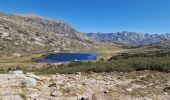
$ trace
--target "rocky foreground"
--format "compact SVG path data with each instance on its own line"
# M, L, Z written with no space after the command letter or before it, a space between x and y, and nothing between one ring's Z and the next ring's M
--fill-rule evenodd
M80 73L68 75L62 74L51 75L47 75L39 76L32 73L27 73L25 74L21 71L11 71L7 74L0 74L0 100L170 100L170 80L169 73L156 72L144 71L140 72L122 73L115 72L109 73L104 73L96 74L98 73L82 74Z

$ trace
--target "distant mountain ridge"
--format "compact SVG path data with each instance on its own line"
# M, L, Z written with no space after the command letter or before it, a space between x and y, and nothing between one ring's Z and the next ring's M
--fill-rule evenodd
M131 32L123 31L124 32L110 33L87 33L87 37L88 36L92 38L101 42L115 42L125 44L132 44L137 45L146 44L153 43L157 42L166 41L170 40L170 33L166 34L148 34L135 32Z

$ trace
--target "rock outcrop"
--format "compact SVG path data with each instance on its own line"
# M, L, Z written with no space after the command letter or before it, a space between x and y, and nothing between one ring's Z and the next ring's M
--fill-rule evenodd
M67 74L60 74L43 76L38 76L32 73L23 74L23 72L21 71L12 71L8 74L0 74L0 99L3 100L59 100L156 100L169 100L170 98L170 94L169 90L170 82L169 73L153 72L145 71L139 72L125 73L121 73L115 72L107 74L108 73L104 73L80 74L82 73L66 75Z

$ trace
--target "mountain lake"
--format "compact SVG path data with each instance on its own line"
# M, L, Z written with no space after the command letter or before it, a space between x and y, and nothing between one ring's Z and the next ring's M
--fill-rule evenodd
M95 53L56 53L54 54L50 54L44 57L42 61L42 62L49 63L56 63L63 62L78 61L87 61L96 60L97 58L98 57L102 55Z

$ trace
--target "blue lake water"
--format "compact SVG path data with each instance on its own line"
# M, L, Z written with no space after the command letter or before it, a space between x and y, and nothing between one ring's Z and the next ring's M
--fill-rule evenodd
M96 60L98 56L99 58L100 54L92 53L57 53L55 54L51 54L47 56L43 59L43 62L52 63L62 62L77 61L83 61L84 59L84 61L88 60L86 61L92 60Z

